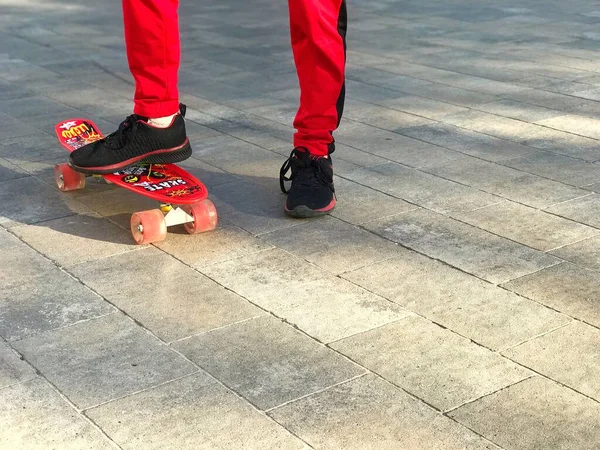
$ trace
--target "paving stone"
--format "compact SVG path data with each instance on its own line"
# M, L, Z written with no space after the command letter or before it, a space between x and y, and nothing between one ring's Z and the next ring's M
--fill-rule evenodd
M583 190L557 182L545 179L493 163L473 159L463 164L451 164L427 168L426 172L460 183L530 206L537 208L543 208L561 202L580 197L588 193Z
M332 213L333 216L343 220L357 225L380 218L397 214L407 211L417 209L418 207L402 200L371 188L342 178L336 178L335 181L337 200L336 208Z
M363 230L334 218L326 218L320 221L308 223L294 227L292 240L288 230L278 231L260 236L267 242L312 263L331 273L338 274L369 265L397 254L397 245Z
M42 96L35 96L22 99L0 101L0 110L5 111L11 116L35 126L35 118L38 116L52 115L56 118L64 116L68 117L72 116L73 109L65 105ZM60 119L55 119L55 122Z
M497 447L463 427L438 414L423 403L372 375L368 375L276 409L268 413L278 422L317 449L339 448L350 449L400 449L433 448L441 450L449 449L496 449Z
M450 86L436 83L432 83L424 85L405 88L405 92L418 96L433 99L455 105L466 107L475 107L479 105L491 102L498 99L496 96Z
M238 151L236 150L229 152L231 145L225 143L223 148L216 148L214 155L209 155L200 151L197 157L215 166L220 168L237 177L256 184L260 185L266 189L279 193L279 173L281 166L285 160L279 155L270 151L254 146L246 142L226 136L230 139L236 141L236 147L243 147Z
M0 156L15 165L20 167L26 163L46 160L53 157L58 157L62 156L66 160L66 152L58 145L55 137L35 130L33 134L12 138L0 140Z
M23 224L30 224L73 215L79 213L85 213L90 211L85 206L74 200L70 194L63 194L32 177L25 177L16 179L0 182L0 204L4 205L0 218L0 224L8 228Z
M221 449L240 448L305 449L305 445L282 427L267 418L207 375L200 373L85 411L110 437L124 449L163 449L166 442L178 449Z
M474 76L467 75L417 64L411 64L403 61L390 64L376 64L372 66L378 69L400 74L415 77L425 80L447 85L454 87L473 91L494 96L506 95L510 93L521 92L523 88L507 83L499 82Z
M0 390L0 400L3 406L0 411L0 429L2 429L2 445L8 448L18 450L34 450L57 449L74 450L91 448L101 450L115 449L114 445L105 437L87 420L79 414L52 389L48 383L38 378L25 383L12 386Z
M499 198L464 185L456 183L416 170L392 163L361 169L345 175L346 178L361 184L366 185L419 206L427 208L443 214L460 211L466 211L489 205L498 202Z
M0 113L0 140L19 137L26 136L34 134L38 131L33 126L29 125L18 119L3 113Z
M500 116L511 118L528 122L537 122L563 115L563 111L554 110L525 103L509 100L501 100L499 101L487 103L477 106L477 109Z
M431 123L432 121L419 115L411 114L397 110L401 107L383 107L369 103L365 103L351 99L345 104L346 111L344 115L345 120L349 120L391 131L403 128ZM408 100L408 104L412 106L415 103Z
M4 80L0 80L0 99L5 100L16 99L20 99L32 96L35 94L25 87L20 85L17 83L11 83Z
M594 119L587 117L576 115L561 115L563 116L537 121L538 124L564 131L596 139L600 139L600 133L598 130L600 124L600 120Z
M169 234L168 239L154 245L190 266L202 271L203 267L241 257L272 248L273 246L245 231L220 219L218 228L208 233L191 236L185 231L178 232L173 228Z
M392 322L406 316L408 312L385 300L334 276L281 250L275 249L219 264L209 266L202 271L212 279L289 322L321 341L328 342L336 340ZM289 292L294 292L291 302Z
M394 161L412 167L421 168L440 163L444 161L450 163L462 157L460 153L403 136L360 124L345 123L341 126L337 136L339 140L351 146L376 155L389 160L382 162L388 165L388 161ZM340 152L342 159L344 158L342 149Z
M454 331L484 346L497 350L509 347L568 323L571 319L533 302L464 273L445 264L431 259L412 251L399 249L401 256L348 273L344 274L344 278Z
M68 266L82 262L104 258L116 254L139 249L132 239L130 232L119 227L105 219L90 215L86 216L80 215L76 215L63 218L47 221L39 225L30 225L13 228L13 232L29 245L62 266Z
M597 272L579 267L569 263L562 263L508 283L504 287L571 316L600 327L600 311L598 307L600 296L600 276Z
M4 388L11 385L24 382L35 377L35 371L26 363L20 359L16 353L5 344L0 342L0 389Z
M530 372L492 352L420 317L409 317L398 322L333 343L332 347L393 383L441 410L448 410L522 380L529 376Z
M453 215L457 219L493 233L542 251L547 251L597 235L600 231L596 229L577 223L557 217L548 213L511 202L503 202L472 211Z
M267 190L253 183L242 181L216 186L211 192L211 198L216 206L219 216L228 222L241 228L255 235L295 226L299 223L284 215L285 197L279 193Z
M6 160L0 157L0 183L6 181L22 178L28 176L28 173L22 170L18 167L12 164Z
M416 115L417 116L436 120L448 115L468 111L466 108L422 97L412 96L407 96L396 99L389 99L380 103L388 108L394 109ZM407 126L414 126L415 124Z
M535 151L535 149L516 143L483 134L446 124L439 123L435 124L408 128L397 131L401 134L450 149L493 162L506 160L525 155L531 152Z
M600 431L597 425L597 419L600 413L600 406L592 400L546 379L535 377L464 406L450 413L451 417L478 433L506 448L527 450L558 449L594 449L600 437Z
M555 250L550 253L558 257L574 263L580 266L589 268L593 270L600 271L600 237L593 237Z
M334 173L338 175L338 164L340 160L346 161L362 167L367 167L387 163L389 160L371 153L336 142L336 150L332 158L334 166ZM289 154L287 147L282 154L287 157Z
M600 342L600 330L591 326L576 321L568 325L545 335L503 352L508 357L533 370L574 389L597 400L600 400L600 378L598 374L598 346Z
M211 332L176 343L175 347L205 370L261 409L269 409L365 373L364 369L354 364L300 333L290 326L279 320L269 316L265 316Z
M548 152L533 152L525 156L502 162L502 164L522 171L575 186L584 186L596 182L600 177L600 166L595 164L569 157Z
M394 217L371 222L365 225L366 228L393 241L437 259L444 261L460 269L494 283L499 283L510 280L558 263L558 259L529 248L491 234L479 229L429 211L420 210L408 212Z
M25 252L19 248L3 253L9 257L5 261L14 269L8 276L8 282L2 283L3 294L0 298L0 335L6 340L18 340L45 331L70 325L114 312L114 308L84 286L40 256L30 251ZM18 252L18 257L10 257Z
M55 386L80 408L84 409L194 372L195 367L121 314L113 314L95 320L38 335L13 343L14 347Z
M593 194L579 198L552 206L546 209L548 212L588 225L598 228L600 228L600 196Z
M366 102L373 102L375 103L384 100L406 96L405 93L395 90L369 84L354 80L348 79L346 82L346 94L349 99L354 99Z
M553 151L557 153L590 161L600 160L600 151L597 147L596 140L540 126L477 111L466 112L444 117L444 122L460 127L512 141L538 149Z
M76 266L69 269L83 282L165 341L176 340L263 314L261 310L168 255L152 247L142 250ZM135 271L138 275L132 279L130 270ZM154 267L153 271L144 271L149 266ZM151 293L145 288L152 285Z
M369 84L400 91L416 87L430 84L430 82L428 81L398 74L383 70L377 70L372 66L368 68L356 67L349 65L347 71L347 77L351 80L362 82Z
M87 183L85 190L74 192L74 198L95 213L107 218L112 222L126 230L130 231L130 222L131 216L134 212L152 209L156 209L157 205L156 201L128 191L115 186L106 184L103 180Z

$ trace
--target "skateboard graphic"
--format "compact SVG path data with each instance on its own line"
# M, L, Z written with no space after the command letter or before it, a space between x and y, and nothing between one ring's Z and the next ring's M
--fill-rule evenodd
M110 174L92 175L105 181L159 202L160 208L134 213L131 218L131 232L136 244L147 244L164 240L167 233L167 227L183 224L188 233L195 234L213 230L217 227L218 216L214 205L208 198L208 190L196 177L174 164L151 164L137 163L137 164ZM57 124L55 130L60 143L70 152L105 137L92 121L85 119L71 119ZM76 171L66 163L55 165L55 179L59 190L65 192L85 188L86 175Z

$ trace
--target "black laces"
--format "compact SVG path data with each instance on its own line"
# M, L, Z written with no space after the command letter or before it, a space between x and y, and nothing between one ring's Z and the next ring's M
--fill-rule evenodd
M283 164L280 171L280 188L285 195L290 191L285 186L285 182L292 181L293 184L299 184L305 186L311 186L316 187L320 184L331 185L330 177L326 171L323 164L319 164L317 159L313 159L309 154L308 150L304 148L295 148L291 153L289 158ZM291 173L288 178L287 174L291 169Z
M138 127L138 120L143 119L142 117L134 114L132 114L125 119L119 126L117 130L106 137L105 142L105 146L112 148L120 148L124 147L130 134L135 133Z

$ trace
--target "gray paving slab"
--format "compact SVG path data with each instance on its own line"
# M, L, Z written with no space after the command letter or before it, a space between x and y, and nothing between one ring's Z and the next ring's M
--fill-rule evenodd
M600 238L596 237L593 237L552 251L551 253L556 256L563 259L574 263L580 266L588 268L593 270L600 271Z
M235 294L218 285L171 256L153 248L146 248L141 250L75 266L69 269L78 279L165 341L170 342L264 314L263 312ZM150 272L143 269L150 264L157 269ZM138 272L137 277L131 277L131 270ZM121 269L127 267L127 272Z
M473 277L449 266L409 250L404 250L399 257L366 267L343 275L347 279L402 306L454 331L482 345L495 350L507 348L571 322L569 317L559 314L534 302Z
M3 158L0 158L0 182L8 181L28 176L28 173L24 171L17 166L11 163L7 160Z
M21 359L18 354L5 344L0 342L0 389L16 384L24 382L35 377L36 375L34 369Z
M217 330L173 344L172 346L180 351L201 367L262 410L270 409L366 373L365 369L354 364L343 357L299 332L289 325L271 316L264 316Z
M336 207L332 214L333 216L345 221L358 225L380 218L397 214L407 211L417 209L417 206L382 192L349 180L337 177L334 181L337 190L342 193L337 199Z
M536 249L542 251L547 251L589 238L597 235L600 231L594 228L549 214L545 212L524 206L510 201L506 201L465 213L453 214L453 218Z
M526 172L574 186L583 186L591 184L597 181L600 177L600 166L581 160L549 152L533 152L525 156L501 162L503 165L517 169Z
M600 228L600 197L596 193L579 198L554 205L546 209L546 211L571 220L598 228Z
M205 374L199 373L86 411L86 414L102 427L111 438L124 449L162 449L166 443L176 449L221 449L242 448L303 449L308 448L302 441L252 407L246 402Z
M507 281L559 263L559 259L492 234L480 229L426 210L417 210L365 224L366 228L388 239L425 254L430 257L444 261L460 269L494 283Z
M114 308L97 295L67 274L36 255L19 248L18 254L27 253L27 256L16 259L10 258L8 260L14 270L21 273L17 283L7 284L3 283L3 293L0 297L0 336L9 341L25 338L45 331L64 327L112 313Z
M410 314L397 305L336 277L282 250L274 249L227 262L206 267L203 271L209 277L265 309L288 321L322 342L330 342L395 321ZM293 301L290 301L290 292L293 292Z
M30 225L14 227L13 232L26 243L47 257L64 267L138 249L133 240L129 231L121 228L107 220L93 215L74 215L68 217L47 221L40 225Z
M467 161L462 161L458 164L448 164L430 167L425 170L429 173L491 193L535 208L544 208L554 204L584 196L588 192L577 188L500 165L471 158Z
M459 183L431 175L427 173L394 163L380 165L357 170L345 175L349 179L358 183L370 186L380 191L419 206L444 214L461 211L467 211L500 202L501 198Z
M342 221L332 218L323 218L325 219L295 226L293 230L294 239L289 240L290 230L278 231L261 235L262 239L274 246L289 252L318 266L331 273L338 274L357 269L397 255L397 245L380 237Z
M200 271L206 266L219 263L238 258L273 248L271 244L232 224L220 219L217 229L209 233L194 235L190 240L190 236L186 231L172 229L165 241L155 244L159 248L188 265Z
M409 317L392 324L333 343L332 347L367 368L440 410L447 410L511 385L528 377L531 373L501 356L449 331L425 319L417 317Z
M504 287L519 294L543 304L547 305L570 316L587 322L596 326L600 326L600 310L597 305L600 300L600 273L568 263L562 263L507 283Z
M0 411L0 426L2 430L2 445L7 448L23 450L43 450L52 448L69 450L88 449L111 450L117 447L108 439L91 423L83 417L70 405L44 380L37 378L24 383L11 386L0 390L0 400L3 406Z
M241 228L255 235L295 226L299 223L285 216L282 205L285 197L279 192L268 190L259 185L262 180L258 180L258 184L252 181L241 180L236 182L220 185L212 189L210 198L215 203L219 216L228 222ZM277 180L269 177L269 181L275 184Z
M580 158L585 160L594 161L599 159L600 152L597 148L596 141L590 138L516 120L477 111L470 111L449 116L445 116L443 120L446 123L511 141L539 149L553 151L557 153Z
M598 403L550 380L538 377L534 377L523 382L464 406L450 413L452 417L476 432L494 441L504 448L523 449L594 449L599 438L597 419L600 409Z
M351 449L383 449L394 448L406 450L418 448L454 449L458 448L471 449L496 449L499 448L469 430L438 414L432 409L402 391L371 375L366 376L337 386L276 409L269 413L276 421L285 426L316 449L338 448Z
M14 347L38 370L79 408L83 409L190 374L197 370L191 363L146 332L120 313L116 313L95 320L34 336L13 343Z
M514 158L525 155L534 151L535 149L516 143L484 134L442 123L438 123L431 125L407 128L397 132L407 136L447 148L482 159L495 162Z
M563 115L562 111L542 107L510 100L499 100L499 101L482 104L477 106L476 109L501 116L528 122L537 122Z
M600 399L600 380L598 376L598 364L597 351L600 338L600 329L575 321L570 324L545 335L503 352L503 354L513 360L569 387L596 400Z
M58 144L55 136L46 134L34 129L31 134L18 137L0 140L0 156L4 158L13 164L19 166L28 163L46 160L55 157L64 157L68 154Z
M0 182L0 201L3 205L3 209L0 215L0 225L8 228L23 224L30 224L73 215L90 211L85 206L74 199L72 195L60 193L56 187L49 186L30 176Z

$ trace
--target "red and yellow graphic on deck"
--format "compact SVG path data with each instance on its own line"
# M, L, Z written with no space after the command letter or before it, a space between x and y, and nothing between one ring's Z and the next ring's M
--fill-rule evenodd
M191 174L174 164L138 164L107 175L101 175L108 181L129 190L164 203L183 204L189 204L202 201L208 197L208 192L205 186ZM92 121L85 119L72 119L59 123L55 127L55 132L61 144L70 152L74 151L88 144L104 138L104 136L96 125Z

